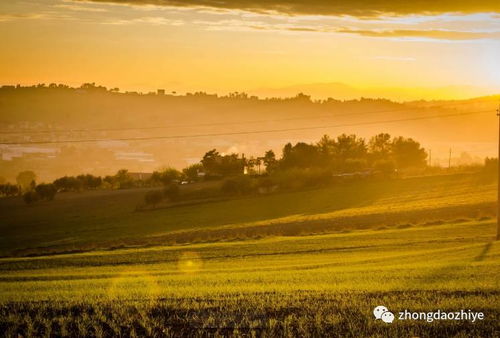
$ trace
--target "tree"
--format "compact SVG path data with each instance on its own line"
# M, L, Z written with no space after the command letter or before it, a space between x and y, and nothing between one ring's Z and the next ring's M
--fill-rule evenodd
M83 186L83 182L75 177L67 176L65 176L54 180L53 184L56 188L57 190L64 191L78 191L82 190Z
M220 158L220 163L218 168L218 172L221 176L225 176L236 175L243 173L246 164L244 158L239 158L237 154L228 154L230 155L225 155Z
M32 189L33 188L33 184L36 180L36 174L32 171L23 171L18 174L16 178L16 181L23 191L28 191Z
M366 158L367 152L367 148L364 139L360 138L353 134L351 135L341 134L343 135L338 136L336 140L333 145L333 155L335 160L341 163L348 159L355 159Z
M331 139L328 135L324 134L320 140L316 145L317 148L323 159L327 159L331 157L334 151L335 145L335 140Z
M422 167L426 167L426 162L427 154L425 150L421 147L419 143L410 138L398 137L393 139L391 148L393 157L396 164L397 168Z
M153 172L151 179L151 181L155 182L156 183L160 183L166 186L170 184L179 179L182 175L179 171L173 168L167 168L162 171L158 172L158 171Z
M368 148L372 162L380 161L385 160L387 161L392 155L392 147L391 136L386 133L382 133L372 137L369 142Z
M206 153L205 154L202 159L201 162L206 173L210 174L214 174L218 172L218 168L221 156L219 152L218 153L216 149L212 149Z
M282 168L291 168L295 167L306 168L317 166L319 162L319 154L317 148L313 145L300 142L293 146L289 142L283 149L283 156L279 163Z
M120 189L124 189L133 187L134 183L134 181L132 177L128 174L128 170L124 169L121 169L115 174L114 178L114 182L117 183Z
M264 156L263 158L263 162L266 167L266 172L270 173L274 171L276 169L278 161L276 159L275 153L271 150L267 151L266 151Z
M98 176L94 176L90 174L85 174L87 175L79 175L75 178L81 182L81 186L85 189L96 189L101 186L102 182L102 178Z
M240 159L237 154L221 155L215 148L206 153L201 161L203 167L206 174L212 176L223 176L235 175L243 173L243 170L246 163L243 158Z
M193 181L197 181L199 178L198 174L202 172L203 172L203 166L201 163L197 163L189 166L183 169L182 171L187 180L193 182Z

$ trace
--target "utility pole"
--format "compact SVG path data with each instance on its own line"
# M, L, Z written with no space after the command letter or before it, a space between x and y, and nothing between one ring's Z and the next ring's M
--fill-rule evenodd
M448 168L449 170L451 167L451 158L452 150L450 147L449 151L449 155Z
M433 166L432 165L432 151L433 150L429 149L429 167Z
M497 158L498 173L497 180L498 178L497 195L497 229L496 240L500 240L500 103L499 106L497 110L497 114L499 122L499 128L498 149L498 160Z

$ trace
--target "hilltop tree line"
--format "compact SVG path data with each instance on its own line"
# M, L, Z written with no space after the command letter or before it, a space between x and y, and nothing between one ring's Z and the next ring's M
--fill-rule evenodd
M368 98L362 98L359 100L351 100L343 101L330 98L323 100L312 100L310 95L299 93L292 97L281 98L281 97L260 98L254 95L250 95L244 92L232 92L225 95L211 94L203 91L189 92L184 95L179 95L175 90L168 92L161 90L154 92L120 91L118 87L109 88L93 83L84 83L78 87L72 87L66 84L50 83L41 83L29 86L24 86L19 84L15 85L6 85L0 86L0 94L5 93L17 93L50 92L69 93L73 92L80 93L140 96L148 97L155 96L160 96L165 98L182 97L189 99L201 99L214 100L218 99L239 101L289 102L329 104L333 103L367 101L371 102L392 103L392 101L381 98L374 99Z

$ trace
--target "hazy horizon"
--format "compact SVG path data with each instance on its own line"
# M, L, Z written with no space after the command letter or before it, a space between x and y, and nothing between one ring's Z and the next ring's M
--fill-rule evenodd
M21 170L34 170L43 182L67 175L86 173L108 175L124 168L131 171L148 172L170 166L179 169L200 161L204 153L214 148L223 153L245 153L247 157L260 156L269 149L280 155L283 145L289 142L317 142L324 133L334 137L342 134L356 134L366 139L381 133L414 138L428 151L432 152L432 166L447 165L450 160L449 152L452 148L451 162L452 166L481 163L486 156L496 156L495 111L498 99L494 96L465 100L396 102L384 99L371 99L314 101L305 96L274 100L256 99L241 94L228 96L198 95L129 94L106 90L95 85L87 90L63 87L0 87L0 130L0 175L12 182ZM87 138L104 141L86 142ZM135 138L147 138L141 142ZM202 137L196 135L214 135Z
M388 1L379 7L357 1L344 5L298 2L283 0L268 2L147 1L143 0L115 1L40 0L27 2L15 0L0 4L0 34L3 38L3 52L0 56L0 83L30 84L39 83L64 83L75 86L89 81L130 91L154 91L159 88L180 93L198 91L225 93L240 91L262 95L287 95L291 91L309 91L313 97L322 98L329 92L342 99L363 96L379 96L399 101L423 99L459 99L500 93L500 68L497 61L500 57L500 21L497 14L498 5L493 2L481 5L465 2L436 4L429 2L402 6Z
M277 98L292 98L300 94L310 96L312 100L323 100L327 99L342 100L358 100L363 98L374 99L385 99L396 102L427 101L443 101L477 99L483 97L500 95L500 89L490 89L465 85L457 85L438 87L370 87L362 88L344 83L336 82L292 84L287 86L277 87L235 88L231 90L221 90L199 87L180 91L175 88L156 86L143 87L121 86L114 84L97 83L93 81L88 81L98 86L103 86L109 89L116 88L118 93L136 92L144 95L164 90L166 95L185 95L200 92L220 96L226 96L232 93L245 93L252 96L256 96L260 99ZM69 86L73 88L77 88L86 83L60 83L52 81L47 82L15 83L1 83L0 86L14 86L31 87L43 84L47 86L51 84L60 84Z

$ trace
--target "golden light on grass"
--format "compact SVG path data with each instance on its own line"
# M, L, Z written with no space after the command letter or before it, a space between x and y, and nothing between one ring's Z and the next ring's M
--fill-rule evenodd
M198 253L194 252L183 252L180 256L178 262L178 268L181 272L186 273L194 273L199 272L202 266L202 261L201 257Z
M140 299L153 301L153 302L157 300L160 294L160 290L157 277L155 276L149 271L141 269L137 270L125 269L119 273L116 277L112 278L107 294L110 299Z

